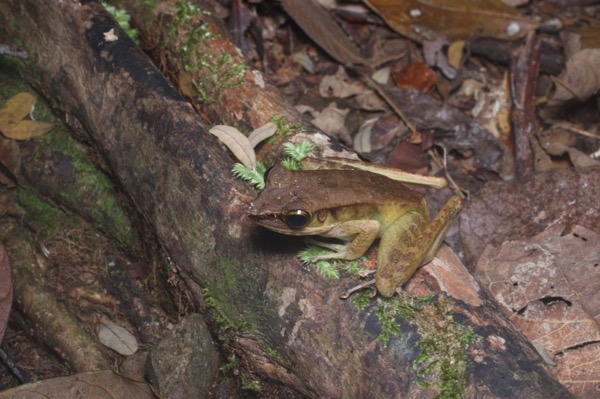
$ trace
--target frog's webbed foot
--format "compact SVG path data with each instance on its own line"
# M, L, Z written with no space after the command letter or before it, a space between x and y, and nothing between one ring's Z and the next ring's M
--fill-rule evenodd
M375 279L373 279L366 282L357 285L351 288L345 292L341 295L340 294L340 299L346 299L348 298L354 293L367 288L372 288L370 298L371 296L371 298L375 296L377 292L375 288Z

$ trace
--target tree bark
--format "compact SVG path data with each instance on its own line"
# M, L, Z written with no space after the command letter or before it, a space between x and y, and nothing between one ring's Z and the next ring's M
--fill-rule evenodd
M295 240L266 233L252 226L246 216L247 203L255 196L249 188L230 176L231 159L209 133L198 115L132 41L113 22L96 2L67 0L7 0L0 3L3 42L21 43L30 58L19 67L65 116L70 125L85 128L89 138L104 159L118 183L147 222L187 286L199 310L209 308L217 323L216 334L229 335L228 345L260 374L290 386L309 397L347 398L372 397L433 397L437 388L426 389L414 382L417 377L413 365L420 352L418 344L425 333L403 319L395 320L403 333L402 338L392 338L386 348L376 339L382 328L375 314L376 300L360 311L352 302L338 299L340 292L356 283L348 279L333 282L301 267L293 258ZM481 338L469 348L465 397L570 397L569 393L551 377L537 355L462 268L448 270L434 262L409 283L413 290L444 290L453 302L452 319L472 327ZM258 84L255 73L246 69L243 89L255 94L256 103L249 94L239 95L246 103L229 107L228 94L203 115L221 116L225 121L240 118L252 127L264 123L264 115L280 114L293 123L301 123L299 118L274 91Z

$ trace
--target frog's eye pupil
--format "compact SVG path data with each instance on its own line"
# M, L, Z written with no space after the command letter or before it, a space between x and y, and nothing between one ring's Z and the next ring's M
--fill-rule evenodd
M311 218L311 214L307 211L299 209L297 210L292 210L287 212L285 216L285 220L289 227L296 229L300 229L306 226L310 222Z

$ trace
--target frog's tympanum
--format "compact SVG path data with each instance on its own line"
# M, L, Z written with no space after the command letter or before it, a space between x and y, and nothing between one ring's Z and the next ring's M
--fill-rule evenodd
M333 253L320 256L315 259L356 259L365 253L375 239L380 238L375 283L380 295L390 296L410 278L417 268L433 259L449 226L460 210L462 202L459 196L452 197L431 223L424 197L401 183L377 174L355 170L313 170L291 171L276 165L269 173L266 187L251 206L250 217L258 224L279 233L304 236L313 235L335 238L345 242L341 244L317 242L320 246L332 249Z

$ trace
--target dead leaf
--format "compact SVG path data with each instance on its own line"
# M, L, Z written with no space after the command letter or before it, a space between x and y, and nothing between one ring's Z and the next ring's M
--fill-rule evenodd
M241 133L240 131L233 127L224 125L216 125L208 131L218 138L234 155L245 167L252 168L256 163L256 158L254 149L248 138Z
M448 51L448 62L453 69L457 70L461 67L462 61L465 45L466 44L464 40L459 40L454 42L449 46Z
M409 88L418 90L424 93L428 92L435 84L437 79L436 73L424 63L412 63L399 70L396 68L392 68L391 75L397 87Z
M22 385L15 388L0 392L0 399L7 399L22 398L26 399L43 398L54 398L69 399L84 398L107 399L153 399L157 398L148 384L136 381L122 376L110 370L106 370L78 374L50 379Z
M430 148L433 138L433 134L430 132L420 135L425 138L425 143L414 144L406 140L400 141L388 158L386 163L388 166L404 170L409 172L426 174L429 169L429 161L424 158L423 153L429 146Z
M250 143L253 148L261 142L270 137L274 135L277 130L277 126L274 123L270 122L254 130L248 137Z
M30 93L22 92L14 96L7 100L0 110L0 129L5 126L14 124L22 120L29 115L36 100Z
M344 143L351 144L352 140L348 130L345 125L345 120L350 110L348 109L342 109L338 108L336 103L332 102L324 109L319 113L317 117L312 120L313 124L327 134L338 139Z
M15 140L26 140L43 135L54 129L54 124L50 123L27 120L23 120L15 124L0 126L0 129L5 137Z
M600 342L591 342L585 345L584 350L568 351L558 355L560 362L553 371L562 383L568 387L577 398L597 398L598 394L598 376L600 372Z
M0 110L0 131L8 138L15 140L25 140L43 135L53 129L54 125L50 123L27 120L22 120L32 112L36 99L31 94L23 92L16 95L7 100Z
M365 0L366 4L382 17L391 28L403 35L421 43L425 41L435 40L438 36L443 36L451 41L467 39L474 36L479 37L491 37L510 40L514 40L522 37L538 27L538 23L530 19L522 17L516 9L507 6L498 0L406 0L402 1L390 0Z
M137 352L138 348L138 344L136 338L128 331L124 328L114 323L103 323L98 332L99 341L104 345L122 355L129 356Z
M326 10L313 0L305 0L301 1L291 0L282 0L281 5L286 12L302 29L307 35L333 58L344 65L361 64L366 64L367 62L361 55L357 46L350 40L346 34Z
M451 97L448 102L452 105L457 105L459 109L461 104L473 104L469 112L479 123L495 137L504 139L508 137L511 130L510 120L511 104L509 81L506 73L502 80L492 79L487 79L483 82L476 79L465 79L462 85Z
M387 86L379 86L380 90L385 93L388 98L419 131L432 131L436 133L435 139L437 143L442 143L448 151L455 150L460 152L466 157L472 158L473 164L476 168L493 169L493 164L503 152L502 148L497 139L493 136L477 122L459 110L418 91Z
M565 154L568 154L570 160L573 165L577 167L600 166L600 161L595 159L573 147L566 146L562 143L556 141L549 142L540 138L540 143L543 149L549 154L555 156L561 156Z
M6 329L12 304L13 294L11 270L11 266L7 251L3 244L0 241L0 343L2 342Z
M565 101L573 99L584 101L588 99L600 90L600 49L584 49L574 54L567 62L564 71L559 77L553 77L556 88L552 98L555 101Z
M429 66L436 67L444 74L444 76L451 80L455 79L457 75L457 71L450 63L446 53L446 49L450 44L448 40L444 37L439 37L434 40L423 42L423 50L425 61Z
M319 94L324 98L336 97L337 98L345 98L362 93L368 90L363 84L355 80L350 80L343 67L339 65L338 69L334 75L328 75L323 77L319 86Z
M558 377L564 383L569 379L572 390L576 384L587 385L587 392L580 392L583 397L591 397L600 374L600 361L588 363L588 344L600 341L600 327L597 321L600 314L600 297L598 293L600 278L600 234L577 225L570 228L556 224L530 239L504 242L500 247L487 246L474 271L489 289L510 319L530 341L543 346L555 364L561 364L564 353L581 358L578 364L586 364L589 380L573 381L569 366Z
M522 239L538 234L548 226L558 223L570 225L581 225L600 233L600 209L597 202L600 197L600 167L589 167L585 168L571 168L540 173L524 181L504 181L490 182L483 186L465 207L460 215L460 233L466 258L472 265L488 245L499 246L505 241Z

